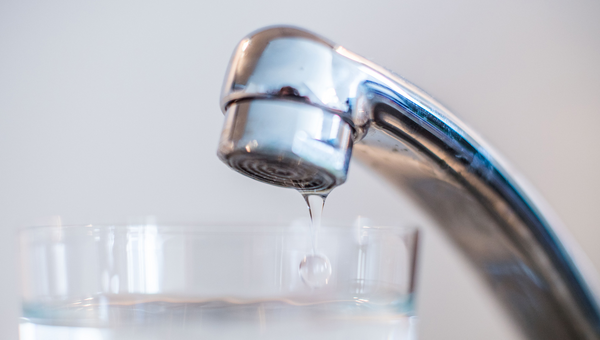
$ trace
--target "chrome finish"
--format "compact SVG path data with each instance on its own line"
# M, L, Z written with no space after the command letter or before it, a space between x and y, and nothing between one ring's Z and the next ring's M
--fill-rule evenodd
M230 166L256 179L286 187L300 187L294 180L294 170L302 174L300 183L310 183L309 177L328 184L329 189L344 182L351 153L385 177L399 189L407 191L430 212L486 279L524 332L530 339L600 339L600 318L597 276L560 224L551 219L552 214L518 178L511 176L497 155L439 103L407 81L351 52L311 33L292 27L274 27L257 32L242 40L233 55L223 88L221 104L227 115L219 150L220 157ZM304 154L293 150L297 134L311 143ZM248 171L239 168L237 158L252 160ZM330 126L337 115L343 122L337 131ZM261 161L265 163L266 174L260 174ZM327 185L314 185L316 192ZM292 180L286 180L286 174L292 174Z
M232 103L228 108L219 148L219 155L222 160L235 170L250 177L275 185L295 188L302 191L325 192L345 182L352 148L351 129L339 116L319 108L292 101L279 100L275 101L257 99Z

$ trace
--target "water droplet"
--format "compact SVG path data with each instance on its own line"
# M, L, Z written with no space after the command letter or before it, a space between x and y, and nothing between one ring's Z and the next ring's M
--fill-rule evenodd
M312 245L311 253L303 258L299 266L299 272L302 279L305 283L312 288L317 288L328 284L332 271L329 260L323 255L317 255L317 242L319 231L321 224L321 217L325 201L329 191L317 193L315 192L301 192L307 204L311 219L310 236Z
M299 272L302 279L307 285L313 288L321 287L327 284L332 273L331 265L329 261L326 256L320 255L308 255L303 258L300 264L299 268Z

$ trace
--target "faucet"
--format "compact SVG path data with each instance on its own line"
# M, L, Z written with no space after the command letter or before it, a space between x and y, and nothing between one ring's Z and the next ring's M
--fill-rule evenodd
M233 169L251 178L274 185L296 189L304 193L323 195L345 182L351 157L355 157L388 180L395 187L406 192L434 218L490 285L494 293L527 338L534 339L600 339L600 298L596 274L562 226L552 218L552 214L494 151L445 108L424 92L392 72L313 33L295 27L277 26L256 31L241 41L234 52L225 78L221 99L225 120L218 148L218 157Z

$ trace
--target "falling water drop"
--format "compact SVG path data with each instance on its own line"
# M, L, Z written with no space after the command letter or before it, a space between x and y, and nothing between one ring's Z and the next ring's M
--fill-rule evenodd
M303 281L309 286L313 288L321 287L327 284L332 273L331 265L329 261L326 256L320 255L311 254L304 257L299 266L300 275Z
M319 230L321 226L321 217L326 197L328 193L319 194L309 193L302 193L303 196L308 206L311 222L310 234L311 240L311 253L306 255L301 262L299 268L300 275L303 281L309 286L313 288L321 287L328 284L332 271L330 263L326 256L317 253L317 245Z

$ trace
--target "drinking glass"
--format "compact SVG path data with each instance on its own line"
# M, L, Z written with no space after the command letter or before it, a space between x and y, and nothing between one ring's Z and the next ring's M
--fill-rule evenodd
M175 339L313 339L369 339L414 339L414 288L418 232L414 227L324 226L319 230L316 246L309 225L295 224L283 226L248 225L170 226L142 225L117 226L107 225L32 227L20 231L20 261L23 311L20 326L20 340ZM301 268L314 257L324 261L314 268ZM308 274L316 274L320 282L316 285Z

